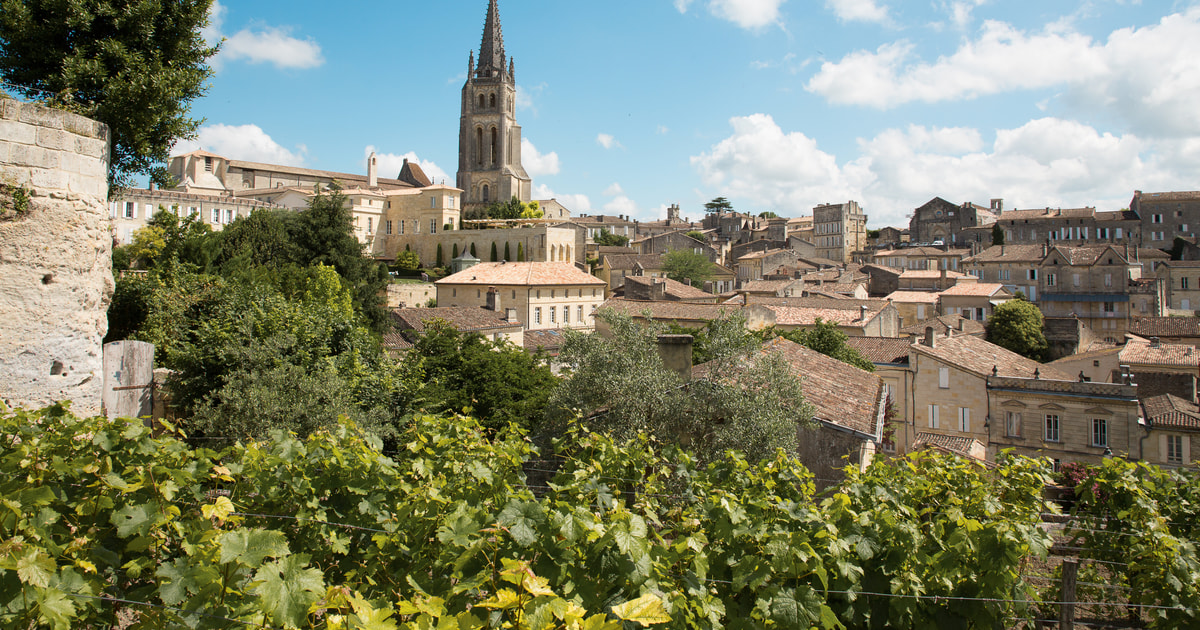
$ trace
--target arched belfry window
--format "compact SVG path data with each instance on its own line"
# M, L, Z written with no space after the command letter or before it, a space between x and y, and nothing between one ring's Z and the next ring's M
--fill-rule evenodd
M479 103L478 105L481 110L485 107L485 97L483 93L479 94Z
M489 187L486 183L482 187L482 202L489 202Z
M497 161L498 149L498 132L496 128L492 126L491 131L491 161L493 164Z
M477 164L482 165L483 163L483 131L482 127L477 127L476 132L475 151Z
M496 99L495 94L491 94L490 97L490 108L494 109L496 106Z

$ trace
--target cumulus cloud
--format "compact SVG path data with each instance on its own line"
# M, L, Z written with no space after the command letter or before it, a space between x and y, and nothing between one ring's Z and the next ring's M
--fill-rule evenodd
M835 62L825 62L805 87L835 104L854 104L886 109L907 103L963 100L1010 91L1063 87L1063 101L1077 110L1097 110L1122 116L1136 133L1160 136L1200 133L1200 109L1193 106L1200 98L1200 66L1191 61L1200 57L1200 6L1164 17L1156 25L1116 30L1100 43L1062 23L1051 25L1038 33L1027 33L1003 22L985 21L977 37L965 39L956 52L929 63L916 58L914 45L904 40L882 45L874 51L855 51Z
M708 0L707 5L709 12L716 17L732 22L745 29L755 29L779 22L779 7L788 0ZM674 6L682 13L686 13L694 0L674 0Z
M616 140L612 135L604 133L599 133L596 138L596 142L605 149L620 148L622 147L621 143Z
M557 193L546 185L538 184L533 187L532 196L536 199L546 200L547 199L555 199L570 211L574 217L583 214L593 213L593 209L590 200L587 195L581 194L569 194Z
M1200 141L1149 142L1131 134L1113 135L1072 120L1040 118L1015 128L995 130L991 142L977 129L914 126L887 130L868 140L860 140L857 154L841 162L800 132L784 132L769 115L758 114L732 119L733 134L690 160L710 191L794 216L807 215L816 204L858 200L867 211L872 226L907 224L907 214L936 195L954 202L986 203L990 198L1005 198L1006 207L1073 207L1093 205L1101 209L1124 208L1134 189L1171 189L1187 184L1200 163Z
M948 13L951 22L957 29L962 30L966 29L970 24L973 18L973 12L975 8L986 3L988 0L954 0L954 1L942 4L942 9Z
M603 194L610 197L622 195L624 192L622 188L619 183L615 182L606 188Z
M526 138L521 139L521 162L529 175L534 178L547 175L554 175L560 173L560 161L556 152L551 152L544 154L540 153L534 145Z
M832 10L839 19L844 22L857 21L879 23L884 23L889 20L888 7L879 5L873 0L826 0L826 7Z
M241 60L254 64L269 63L281 69L302 69L318 67L325 62L320 47L312 38L300 39L292 36L289 28L266 26L257 31L247 28L230 35L224 34L224 24L227 8L214 0L209 11L209 24L201 33L207 42L214 43L224 40L217 57L211 61L218 69L222 63Z
M294 151L285 148L274 140L260 127L252 124L240 125L210 124L199 128L196 140L186 140L176 143L172 150L173 156L199 149L203 149L236 160L295 166L303 166L308 149L302 145L298 145Z
M366 160L372 152L376 152L376 157L379 177L395 179L400 172L406 159L419 166L431 181L436 184L446 183L453 186L456 180L451 177L441 168L431 161L420 159L415 152L408 152L403 154L381 153L374 145L369 145L364 148L362 167L362 173L366 174Z

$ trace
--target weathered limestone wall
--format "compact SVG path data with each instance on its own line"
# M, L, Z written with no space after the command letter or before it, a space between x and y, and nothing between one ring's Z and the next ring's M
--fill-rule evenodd
M101 411L102 367L102 341L107 329L106 311L114 286L111 268L111 239L107 206L108 128L85 117L0 97L0 367L0 397L10 406L34 407L69 399L76 414L95 415Z

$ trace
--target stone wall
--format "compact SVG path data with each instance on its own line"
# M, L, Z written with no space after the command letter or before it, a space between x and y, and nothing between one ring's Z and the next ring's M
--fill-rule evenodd
M107 205L108 127L82 116L0 97L0 263L0 397L11 406L34 407L71 399L75 413L91 415L100 413L102 380L102 341L107 329L106 311L114 286L111 268L111 238Z

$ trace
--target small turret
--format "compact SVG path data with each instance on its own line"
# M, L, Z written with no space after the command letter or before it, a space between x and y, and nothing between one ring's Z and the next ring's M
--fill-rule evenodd
M475 65L474 50L470 51L468 70L467 76L469 77L474 74L475 69Z

